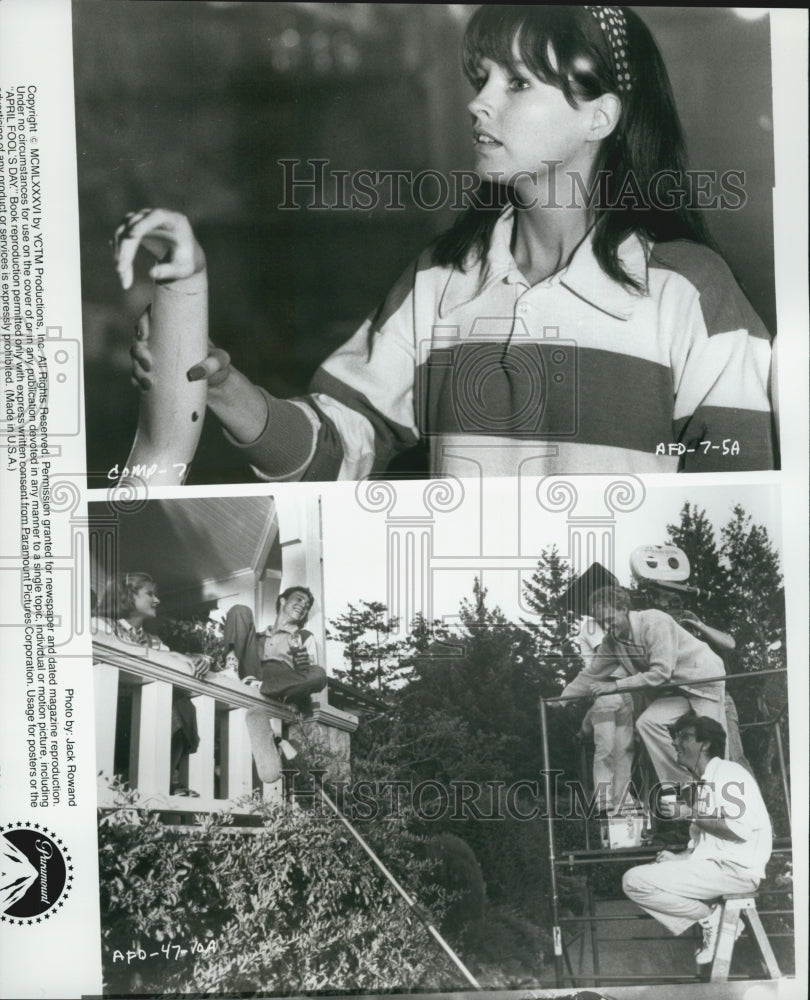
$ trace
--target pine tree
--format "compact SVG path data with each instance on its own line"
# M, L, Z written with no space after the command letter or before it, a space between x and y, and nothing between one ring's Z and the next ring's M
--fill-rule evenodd
M547 885L543 824L527 823L504 812L505 790L518 780L539 779L541 760L537 703L540 683L531 634L488 603L486 589L475 579L471 597L463 601L459 610L460 625L427 642L423 654L415 659L413 679L394 696L396 723L389 729L402 749L398 777L408 777L412 782L437 781L449 789L462 782L478 795L475 807L487 814L500 809L499 822L479 822L466 810L431 826L460 835L474 850L487 882L490 901L524 908L531 919L540 919Z
M398 664L396 668L396 675L400 684L414 680L418 677L418 666L421 660L442 649L447 650L452 639L453 632L440 619L428 620L421 613L417 613L411 623L408 634L400 646L398 652Z
M722 543L721 552L728 565L727 600L737 647L735 653L735 671L750 673L786 667L784 590L778 555L765 528L754 524L740 505L733 508L731 519L721 532ZM743 722L761 722L783 718L781 733L773 725L752 727L746 735L746 750L753 764L777 832L787 832L788 826L783 791L779 741L781 737L785 766L789 767L789 742L786 723L787 693L786 676L781 674L737 683L732 690Z
M784 595L778 557L765 527L754 524L740 505L735 506L730 520L720 531L720 545L704 511L687 502L682 509L680 524L667 526L670 539L687 553L692 569L689 582L702 590L694 610L709 625L727 632L735 641L735 649L724 656L727 672L755 674L761 671L785 668L784 630L785 624ZM777 738L774 727L758 725L776 718L786 706L786 686L784 674L729 682L728 689L737 707L746 751L758 778L776 828L787 829ZM785 737L783 744L786 757L788 741Z
M731 521L721 530L722 554L727 561L729 569L724 599L734 623L741 668L745 670L766 669L783 665L784 655L784 601L783 580L779 565L779 558L765 528L752 524L752 518L738 505L733 508Z
M359 601L360 607L349 604L345 613L330 621L326 638L342 642L344 647L344 658L349 664L348 670L336 669L335 673L338 678L358 687L379 692L386 691L390 686L394 672L398 666L401 644L388 639L398 628L398 619L388 615L388 608L380 602Z
M530 578L523 585L523 601L537 617L533 620L522 620L524 626L533 639L533 653L542 675L543 695L549 696L559 692L560 682L568 682L582 667L575 640L576 631L573 623L569 621L567 609L563 599L573 577L570 567L560 556L556 545L541 550L537 567Z
M705 511L686 501L680 511L680 523L667 525L668 543L676 545L684 551L690 562L689 585L699 588L700 592L694 603L694 610L706 624L724 631L730 629L732 623L726 598L728 582L728 573L721 560L721 553L717 545L714 528L709 521Z

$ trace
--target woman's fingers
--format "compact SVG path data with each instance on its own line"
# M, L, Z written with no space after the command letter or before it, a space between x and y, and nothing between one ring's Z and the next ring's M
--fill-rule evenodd
M130 347L130 356L135 364L145 372L150 372L152 369L152 361L151 354L147 346L144 342L136 341Z
M192 662L194 670L194 676L198 678L204 677L209 671L211 661L209 657L204 654L195 654L192 658Z
M225 350L211 346L209 355L216 363L217 368L208 378L209 386L217 386L224 382L229 376L231 371L230 362L230 355Z
M151 378L147 375L139 373L136 373L134 369L131 374L130 382L138 391L146 392L150 390L153 384Z
M149 315L147 310L139 319L136 329L136 338L130 347L129 353L132 360L131 373L131 380L133 385L142 391L148 391L152 386L152 380L148 374L152 369L152 358L148 347L149 327Z
M139 318L136 325L135 333L137 341L146 341L149 339L151 318L151 303L144 311Z
M208 356L201 362L193 366L187 373L187 379L191 382L206 379L211 387L223 383L230 373L230 357L227 352L211 345Z

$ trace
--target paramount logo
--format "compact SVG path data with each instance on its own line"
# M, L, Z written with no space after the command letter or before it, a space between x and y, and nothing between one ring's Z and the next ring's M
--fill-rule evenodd
M47 894L48 888L48 871L47 862L53 855L53 847L49 841L43 840L37 840L36 845L36 849L40 856L39 867L40 891L40 900L46 903L50 902Z
M0 905L5 912L24 897L38 877L38 871L31 863L26 855L12 842L5 836L2 841L2 869L0 873Z
M62 908L73 880L71 859L59 837L38 824L33 828L18 826L0 827L0 920L20 923L31 922L31 918L48 917Z

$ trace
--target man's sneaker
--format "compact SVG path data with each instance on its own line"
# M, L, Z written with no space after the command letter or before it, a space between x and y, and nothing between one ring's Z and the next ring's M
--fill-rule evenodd
M198 798L200 797L199 793L194 790L189 788L182 783L178 782L179 783L173 783L170 787L170 794L173 796L189 797Z
M702 930L703 940L702 946L696 950L695 957L697 965L704 965L713 962L716 949L722 908L718 903L712 910L709 915L698 922Z
M226 677L237 681L241 679L239 676L239 662L232 650L226 656L224 666L219 672L218 677Z

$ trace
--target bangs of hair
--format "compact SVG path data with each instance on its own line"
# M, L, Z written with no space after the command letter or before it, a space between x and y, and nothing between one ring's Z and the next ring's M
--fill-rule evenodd
M647 288L625 269L618 248L632 232L652 243L683 239L713 246L701 213L677 202L674 209L623 203L623 185L631 173L642 191L654 182L660 199L667 195L656 183L663 173L672 176L675 191L687 168L684 139L664 61L648 28L632 8L622 8L627 30L626 51L632 88L620 87L616 58L603 21L584 6L493 5L480 6L468 23L462 50L463 71L474 86L482 80L482 61L490 61L509 74L520 76L519 61L534 78L558 89L573 108L607 93L620 95L621 109L617 126L600 144L594 166L594 177L605 177L604 206L595 206L593 225L593 251L603 272L621 285L640 294ZM510 203L519 207L511 186L483 179L467 209L447 232L436 238L432 250L434 263L464 271L485 257L501 210Z
M148 574L144 572L131 572L122 575L111 587L106 604L107 604L107 617L126 617L134 611L134 600L136 595L142 588L150 586L157 590L154 579Z
M511 74L518 74L516 51L527 69L540 80L561 90L570 104L575 107L578 98L593 98L606 91L604 82L610 78L611 67L589 29L593 27L588 20L582 21L578 15L583 8L487 5L479 8L470 21L464 39L462 57L465 74L473 84L480 76L480 65L483 59L489 59Z
M143 587L149 585L155 587L155 581L150 575L144 572L134 572L125 574L122 582L124 586L134 593Z

